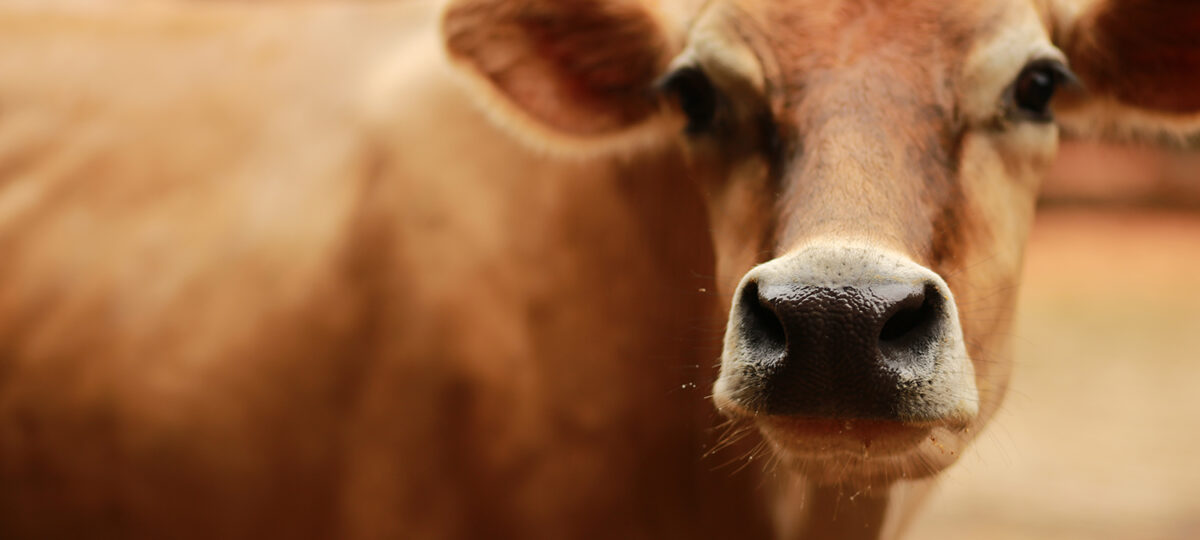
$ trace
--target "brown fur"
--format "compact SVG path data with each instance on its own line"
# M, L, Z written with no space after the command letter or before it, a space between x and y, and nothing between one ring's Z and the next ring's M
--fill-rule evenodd
M272 7L191 4L98 8L86 14L13 7L0 16L0 371L0 538L761 538L771 534L817 538L879 537L901 532L929 485L908 481L856 491L799 482L790 469L745 460L755 434L705 459L722 434L705 394L714 379L722 309L745 270L822 234L857 236L898 251L938 271L954 289L984 405L972 431L892 473L932 474L953 460L998 406L1009 377L1008 336L1021 249L1040 172L1053 148L1028 148L998 120L967 117L962 69L971 47L1004 29L1023 2L715 2L732 36L750 48L766 79L761 95L743 80L723 137L590 160L547 157L519 144L525 124L487 121L494 104L469 91L440 54L443 36L454 60L535 122L580 139L621 133L652 118L662 105L648 88L685 41L663 17L628 2L467 1L454 4L440 25L424 3ZM1155 110L1197 109L1177 92L1144 97L1080 47L1066 47L1090 86ZM1078 43L1132 43L1116 8L1098 8L1076 37ZM1153 68L1171 85L1185 52L1180 63Z
M1092 95L1107 95L1123 103L1152 111L1180 114L1193 113L1200 108L1200 23L1200 4L1186 0L1149 1L1143 0L1112 0L1091 4L1071 26L1060 28L1062 47L1071 59L1073 68Z
M720 465L739 452L701 459L721 434L705 394L720 334L711 299L711 255L700 205L673 153L585 163L548 159L524 148L477 112L438 56L432 15L427 8L318 7L269 11L239 6L188 6L85 14L7 11L0 20L0 246L0 527L1 538L659 538L763 532L767 523L752 494L757 478Z
M448 9L444 30L450 54L493 82L515 104L555 129L580 135L603 133L630 127L645 119L657 106L649 87L668 61L665 35L652 19L642 16L641 6L634 2L616 2L609 0L579 0L570 4L532 1L488 2L457 2Z
M816 238L851 238L895 250L943 275L956 297L978 387L979 413L967 429L912 453L879 476L893 479L934 474L952 462L997 409L1008 382L1008 335L1024 238L1031 218L1038 177L1053 155L1053 128L1026 124L1006 107L1006 85L979 88L980 81L1015 79L1025 59L970 65L971 55L994 40L1030 49L1009 54L1040 54L1030 41L1058 24L1036 5L1017 2L821 2L750 0L709 3L691 35L716 36L748 49L757 66L745 68L764 80L738 80L746 75L721 75L719 64L730 60L704 57L704 49L687 49L711 70L729 101L714 132L682 143L706 197L713 228L719 289L727 300L743 274L753 266L801 248ZM856 532L865 536L892 535L903 525L882 526L885 512L889 495L879 486L853 486L874 493L848 513L850 524L862 519L874 525ZM856 526L825 521L809 512L780 512L780 530L825 537L848 534ZM1085 24L1076 31L1105 43L1129 37L1111 23ZM1193 52L1184 44L1177 59L1155 69L1179 74ZM784 490L784 497L841 497L829 491ZM1109 22L1130 4L1094 7ZM1154 97L1117 95L1133 105L1156 107ZM1101 72L1099 89L1121 84L1119 76ZM1012 41L1009 25L1022 25L1023 38ZM1070 59L1087 65L1089 59L1068 47ZM1169 78L1175 95L1190 86ZM1197 109L1185 102L1172 113ZM1185 32L1188 22L1170 30Z

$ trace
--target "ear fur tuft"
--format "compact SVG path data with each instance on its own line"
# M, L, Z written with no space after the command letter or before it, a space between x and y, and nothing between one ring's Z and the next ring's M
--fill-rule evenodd
M1141 108L1171 114L1200 113L1200 13L1200 3L1193 0L1108 0L1095 3L1067 28L1060 46L1070 59L1073 69L1084 81L1090 90Z
M479 78L522 113L552 131L576 138L602 138L635 128L656 114L660 105L651 85L670 59L666 35L658 23L639 2L609 0L466 0L452 3L444 13L442 28L445 46L451 60Z

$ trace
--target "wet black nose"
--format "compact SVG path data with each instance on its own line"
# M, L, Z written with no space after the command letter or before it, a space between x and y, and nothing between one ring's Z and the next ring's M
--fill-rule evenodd
M762 401L766 413L837 417L895 418L901 397L932 377L935 367L937 343L945 313L942 297L933 283L884 281L850 286L819 286L797 283L747 283L740 297L743 335L756 360Z

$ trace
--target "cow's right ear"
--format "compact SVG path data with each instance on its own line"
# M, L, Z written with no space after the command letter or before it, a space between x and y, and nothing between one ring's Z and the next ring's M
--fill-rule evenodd
M1200 131L1200 2L1193 0L1049 0L1056 43L1068 58L1072 69L1082 82L1086 92L1066 95L1054 113L1074 135L1097 136L1177 133L1184 136Z
M608 0L463 0L450 3L441 22L445 46L451 60L479 80L508 107L538 128L576 140L603 139L633 131L655 116L660 104L652 86L671 58L668 38L661 23L638 1Z

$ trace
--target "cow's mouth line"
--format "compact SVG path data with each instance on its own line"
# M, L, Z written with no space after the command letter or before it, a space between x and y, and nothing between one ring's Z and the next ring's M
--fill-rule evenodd
M917 423L900 421L851 418L816 418L801 416L776 416L759 417L758 422L765 427L803 433L818 436L844 436L848 438L860 438L866 440L873 438L916 433L925 433L943 424L926 422Z
M802 419L783 417L759 417L754 423L771 448L781 466L817 484L865 488L883 486L899 481L920 479L936 474L959 459L969 428L932 424L908 424L890 421L851 421L861 423L851 429L831 427L844 420Z
M781 447L793 453L812 455L844 454L859 456L904 454L920 446L931 434L936 426L907 424L902 422L852 419L845 420L771 416L759 418L756 423L762 433Z
M944 417L924 420L879 419L852 417L818 417L799 415L768 414L757 412L742 404L740 400L718 390L712 397L715 407L726 417L735 421L773 422L785 429L792 428L819 434L843 433L906 430L930 430L936 428L943 428L955 432L967 430L974 418L960 415L948 415Z
M970 422L966 419L950 417L937 420L913 422L894 420L851 418L820 418L797 416L758 414L741 406L735 400L717 399L718 407L724 415L736 422L749 421L778 450L805 459L816 459L839 456L845 458L899 458L933 448L939 452L953 455L957 440L969 431Z
M736 392L718 391L712 396L717 409L732 422L751 426L763 438L774 457L772 463L817 484L848 486L859 488L890 485L895 482L925 478L938 473L957 461L975 423L974 415L948 415L944 417L918 420L816 417L800 415L768 414L750 407L735 397Z

